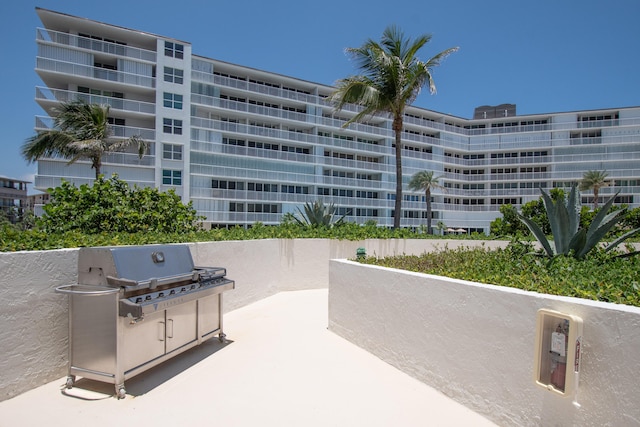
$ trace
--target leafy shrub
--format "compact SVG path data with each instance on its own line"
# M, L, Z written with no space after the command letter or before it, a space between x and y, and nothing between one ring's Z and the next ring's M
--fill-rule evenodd
M452 250L446 248L418 256L397 256L384 258L368 257L361 261L363 263L472 281L482 283L516 288L548 294L568 296L636 306L640 306L640 279L637 274L640 269L640 258L636 257L625 258L619 257L613 258L601 248L596 248L581 260L568 256L557 256L552 263L541 262L539 258L529 255L533 249L532 244L513 241L504 249L490 250L486 248L460 248Z
M293 223L287 223L276 226L267 226L257 222L251 228L244 228L239 226L207 230L196 230L188 232L173 232L169 233L152 231L131 233L125 232L104 232L89 234L77 229L64 232L44 232L38 229L23 231L13 230L9 233L0 232L0 252L27 250L42 250L88 246L133 245L160 243L175 243L209 241L270 239L322 238L354 241L368 239L432 239L441 237L415 232L409 229L392 229L377 226L375 222L370 222L364 226L353 223L345 223L338 227L306 227ZM469 239L484 240L487 236L480 234L448 236L447 239Z
M498 236L518 236L528 234L528 228L518 217L517 209L512 204L506 204L501 206L499 211L503 216L495 219L490 225L490 234ZM526 203L521 206L521 215L529 219L539 226L545 234L549 234L551 231L550 225L545 210L545 206L542 197L537 200L531 201ZM564 190L559 188L554 188L549 193L552 200L557 201L565 198Z
M181 233L196 231L199 218L191 203L184 205L178 195L172 190L161 192L154 188L131 187L115 175L108 180L101 176L91 186L84 184L78 188L65 181L58 187L49 190L52 201L43 207L44 215L36 222L39 229L48 233L64 233L70 231L80 231L85 234L97 234L105 232L122 232L126 233L149 232Z

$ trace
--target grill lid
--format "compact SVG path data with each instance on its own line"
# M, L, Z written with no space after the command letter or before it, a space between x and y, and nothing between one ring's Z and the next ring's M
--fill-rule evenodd
M194 270L194 265L189 248L185 245L147 245L139 246L103 247L81 248L78 257L78 282L82 284L136 287L154 287L160 284L186 280L199 280L200 273Z

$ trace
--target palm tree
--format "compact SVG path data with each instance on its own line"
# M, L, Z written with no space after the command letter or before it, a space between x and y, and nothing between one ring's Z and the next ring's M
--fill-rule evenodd
M431 222L431 189L440 189L444 191L445 189L438 181L440 177L435 177L433 171L420 171L413 175L408 185L409 189L414 190L422 190L425 192L426 202L427 228L427 233L432 235Z
M589 170L583 174L583 178L580 183L579 190L584 191L593 190L594 200L593 207L595 211L598 207L598 197L600 188L608 186L610 184L607 180L608 175L606 171Z
M22 155L29 163L34 162L43 157L58 157L69 159L68 165L84 158L91 161L97 179L101 173L102 157L107 153L121 151L131 146L137 146L138 155L141 159L147 150L148 144L138 136L133 136L123 140L111 138L113 133L108 121L110 107L107 105L89 104L83 101L73 101L66 103L62 103L56 109L57 115L54 119L54 129L40 132L35 136L26 140L22 147Z
M450 54L458 50L457 47L444 50L425 62L418 59L416 55L421 48L431 40L431 35L422 35L413 40L404 36L403 32L394 26L385 28L380 44L370 39L362 46L357 48L347 48L346 52L355 59L362 74L339 80L336 84L336 89L328 98L335 106L336 111L340 111L346 104L356 104L364 107L361 111L345 123L343 128L354 122L358 122L379 113L387 113L393 118L392 126L395 136L396 190L394 218L394 228L399 228L401 215L402 191L402 161L401 163L403 119L405 108L413 102L420 92L423 86L427 85L432 95L436 90L432 75L432 69L437 66Z

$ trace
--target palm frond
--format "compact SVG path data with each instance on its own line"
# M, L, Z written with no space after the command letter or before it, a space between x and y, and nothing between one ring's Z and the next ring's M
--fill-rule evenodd
M120 151L133 145L137 146L138 155L142 157L148 149L148 143L138 136L131 137L124 140L115 140L111 138L112 130L109 121L110 106L106 105L92 104L80 100L60 104L55 110L54 129L39 133L25 142L22 148L22 155L29 162L33 162L43 157L58 157L67 159L69 165L83 158L90 160L98 176L101 165L101 159L107 152Z

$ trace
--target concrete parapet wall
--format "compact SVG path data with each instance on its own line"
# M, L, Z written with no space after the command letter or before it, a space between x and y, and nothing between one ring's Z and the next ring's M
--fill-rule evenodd
M640 407L637 402L640 391L638 376L640 369L640 309L636 307L549 295L367 265L341 260L331 260L330 265L329 294L329 329L416 378L432 386L466 406L503 426L640 426ZM577 398L559 396L536 385L533 380L536 315L541 307L578 316L583 319L583 354Z
M67 351L68 321L67 298L53 291L57 286L77 283L77 249L0 253L0 315L4 325L0 330L0 401L4 400L63 376L67 373ZM236 281L236 289L224 294L225 312L250 304L281 291L326 288L328 284L330 258L354 258L358 247L365 247L368 254L388 255L408 253L418 254L438 247L443 248L448 242L441 240L372 240L356 242L321 239L273 239L268 240L191 243L190 247L196 265L223 267L227 268L227 276ZM477 245L481 242L449 241L449 245Z

